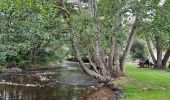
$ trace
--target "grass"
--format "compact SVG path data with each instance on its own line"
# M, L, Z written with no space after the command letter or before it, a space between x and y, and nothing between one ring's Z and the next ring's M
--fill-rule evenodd
M137 68L137 66L136 64L128 63L126 65L126 74L130 79L130 81L123 85L124 92L124 96L125 100L170 100L170 72L164 71L156 70L145 68Z

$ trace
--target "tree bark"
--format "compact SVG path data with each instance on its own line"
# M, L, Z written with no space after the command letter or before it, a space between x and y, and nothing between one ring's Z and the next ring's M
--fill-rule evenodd
M154 63L155 65L156 63L156 59L153 52L150 42L149 38L146 36L145 35L147 45L151 56Z
M156 68L160 68L158 69L162 68L162 52L161 45L161 41L159 37L155 37L156 41L156 45L157 55L157 61L155 67Z
M100 46L99 45L100 50L100 54L103 64L104 62L105 68L107 68L107 63L105 57L104 51L102 47Z
M125 62L126 58L128 55L130 51L134 38L134 36L137 30L138 19L136 16L135 22L134 22L131 30L130 33L127 43L126 47L124 51L123 55L120 60L120 68L123 74Z
M112 71L113 62L114 53L115 43L116 42L114 37L112 37L111 43L109 56L108 59L108 69L111 71ZM111 72L111 74L112 73L114 72Z
M120 77L122 74L122 70L121 72L120 66L119 53L119 48L118 43L115 43L115 47L114 58L114 63L115 63L114 67L115 75L116 77Z

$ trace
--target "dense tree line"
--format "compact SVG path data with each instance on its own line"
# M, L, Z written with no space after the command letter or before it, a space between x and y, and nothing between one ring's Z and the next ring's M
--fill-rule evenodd
M76 0L72 1L64 0L25 0L19 0L11 1L1 0L0 3L0 42L1 46L0 49L0 63L8 66L9 63L15 66L31 66L31 64L36 64L49 61L53 59L54 60L68 56L75 56L79 62L83 70L88 74L103 82L108 82L114 78L124 75L124 67L126 58L127 58L133 43L134 38L141 38L142 41L146 41L147 45L155 66L155 68L165 68L170 54L169 44L170 40L169 25L169 19L170 15L169 11L169 1L149 0L151 1L143 0L95 0ZM88 68L84 63L82 57L87 58L93 68ZM153 53L152 46L156 48L157 54L157 59ZM162 54L164 50L166 52L164 57L162 60Z

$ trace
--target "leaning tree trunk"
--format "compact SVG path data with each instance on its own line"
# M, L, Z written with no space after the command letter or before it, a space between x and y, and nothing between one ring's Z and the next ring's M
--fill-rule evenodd
M76 43L75 36L73 36L72 41L72 46L76 56L78 60L81 67L82 67L83 71L89 75L94 77L100 81L103 82L109 82L112 78L111 77L106 75L102 75L98 73L87 68L87 65L86 67L80 55L80 52Z
M156 63L156 59L153 52L151 45L151 43L150 39L146 36L145 35L147 45L149 50L149 52L151 56L154 63L155 65Z
M168 49L166 52L164 57L162 61L162 65L165 69L167 64L167 63L170 56L170 45Z
M124 69L125 61L129 53L132 46L133 40L134 40L134 36L137 30L138 19L136 16L135 22L134 22L131 30L129 36L126 47L124 51L123 55L120 60L120 68L123 73Z
M94 52L96 55L97 62L99 63L99 66L101 70L101 74L105 76L110 76L110 73L105 65L104 61L103 60L104 55L101 53L100 54L101 50L101 47L100 47L98 42L96 42L96 49L95 47Z

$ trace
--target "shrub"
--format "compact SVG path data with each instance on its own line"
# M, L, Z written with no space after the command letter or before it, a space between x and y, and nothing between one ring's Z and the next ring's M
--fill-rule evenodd
M130 54L133 60L134 59L147 59L148 55L147 57L148 53L145 43L143 41L135 40L133 44L131 49Z

